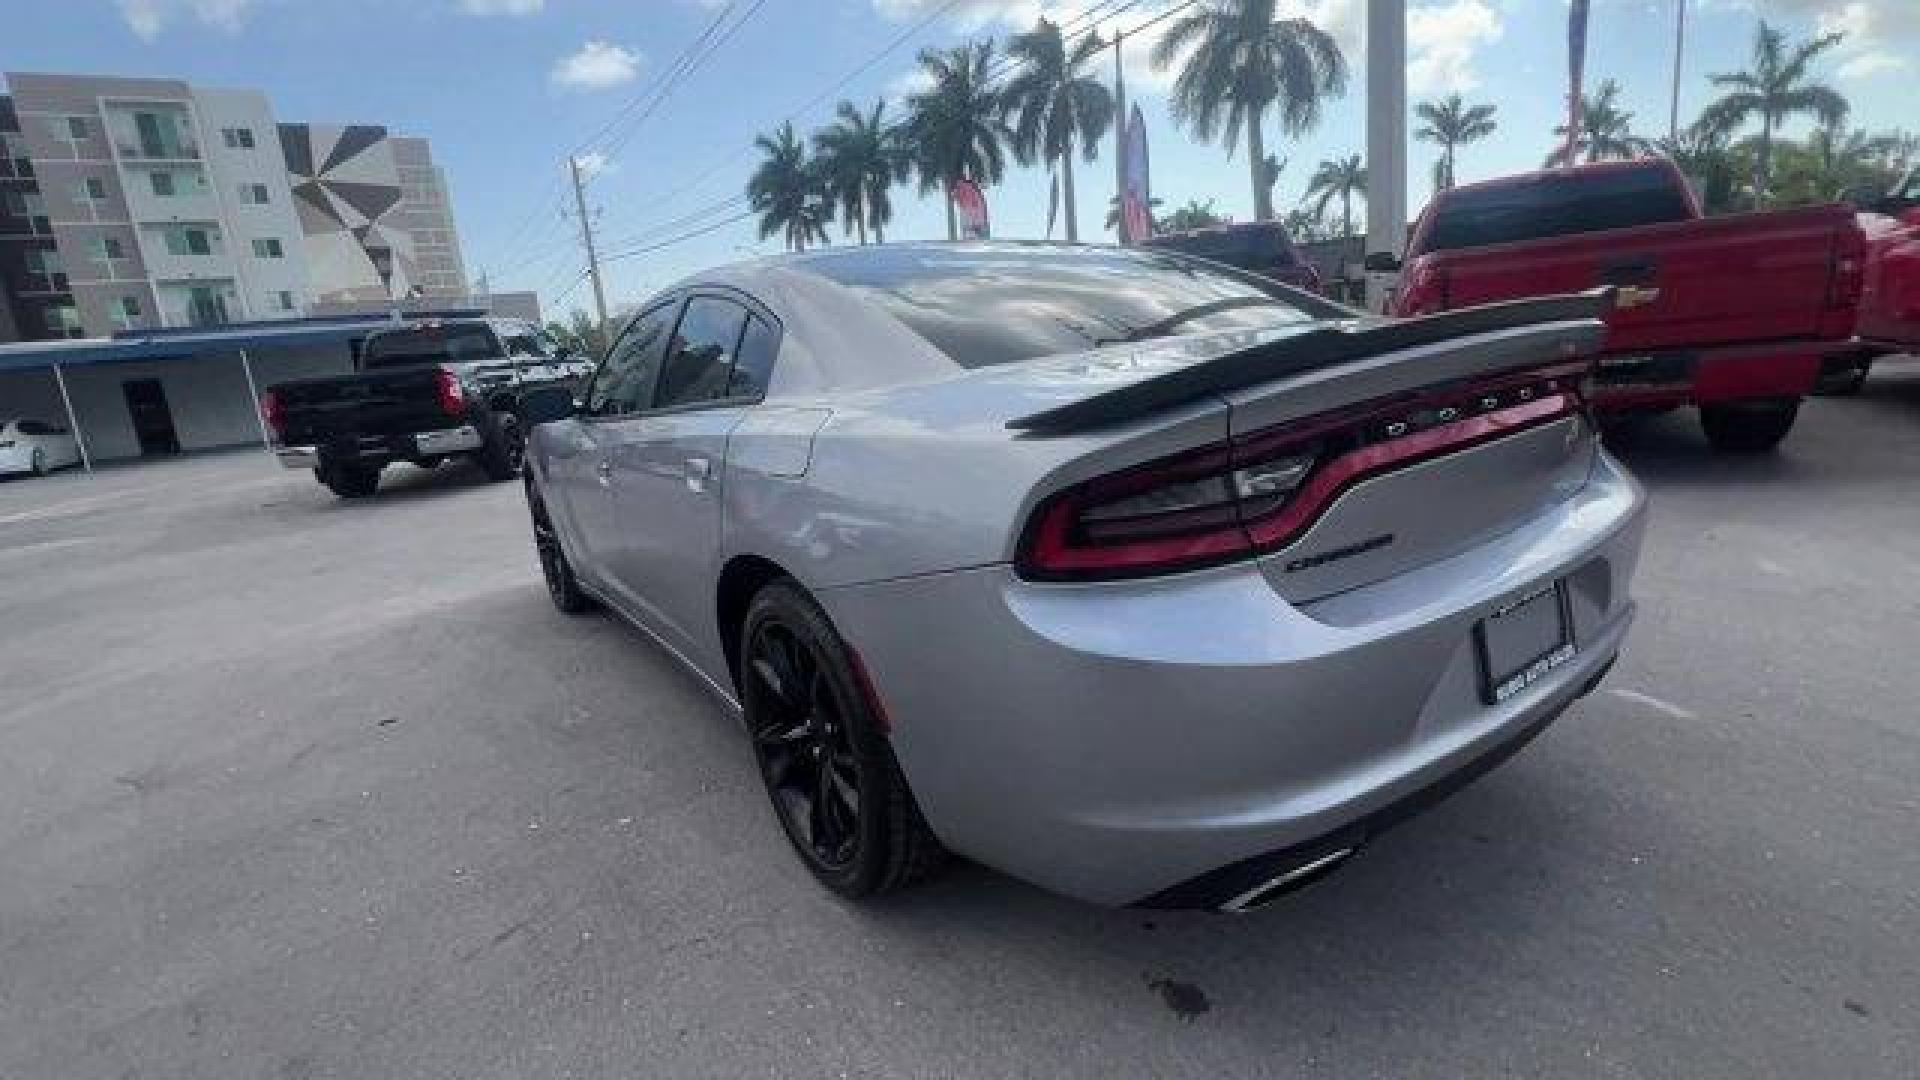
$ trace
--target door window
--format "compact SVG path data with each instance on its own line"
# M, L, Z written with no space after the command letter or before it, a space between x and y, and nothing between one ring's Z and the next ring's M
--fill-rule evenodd
M733 361L747 313L739 304L717 297L697 295L689 301L670 348L654 399L654 409L664 409L728 397Z
M641 411L647 407L659 369L665 338L677 305L668 303L645 312L635 319L598 368L588 392L586 411L591 416L614 416Z
M779 344L778 331L757 315L748 316L742 335L730 378L727 397L758 398L764 396L769 385L770 375Z

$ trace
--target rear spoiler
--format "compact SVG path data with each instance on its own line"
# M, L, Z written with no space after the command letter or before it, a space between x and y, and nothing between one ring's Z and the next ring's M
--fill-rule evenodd
M1567 321L1601 320L1614 309L1616 288L1604 287L1583 292L1489 304L1404 320L1386 321L1360 327L1329 325L1168 372L1060 406L1010 420L1005 427L1037 437L1053 437L1133 419L1205 397L1395 351L1429 345L1468 336Z

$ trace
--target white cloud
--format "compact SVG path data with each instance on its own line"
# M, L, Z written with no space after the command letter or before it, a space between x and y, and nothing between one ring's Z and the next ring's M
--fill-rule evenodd
M1809 20L1818 33L1843 33L1842 43L1831 55L1838 66L1833 70L1841 82L1855 82L1892 72L1914 70L1913 56L1920 52L1920 2L1903 0L1761 0L1756 6L1759 14L1777 22Z
M130 29L143 40L154 41L168 24L183 16L203 24L230 33L238 33L253 0L117 0L117 4Z
M1471 91L1479 86L1480 78L1475 63L1479 51L1501 40L1505 29L1501 14L1486 0L1452 0L1448 3L1409 8L1407 14L1408 90L1415 97Z
M545 0L460 0L460 6L468 13L481 16L498 14L511 15L526 15L538 13L543 9Z
M587 41L579 50L560 59L555 65L551 74L552 82L563 87L578 89L605 89L632 81L637 75L643 58L640 54L615 43L597 39Z

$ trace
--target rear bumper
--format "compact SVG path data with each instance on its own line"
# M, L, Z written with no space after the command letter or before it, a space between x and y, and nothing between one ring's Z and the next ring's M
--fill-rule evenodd
M1676 349L1647 353L1609 353L1599 358L1600 370L1615 369L1615 378L1633 379L1629 362L1646 357L1655 373L1649 382L1597 382L1589 396L1597 411L1627 411L1761 399L1804 397L1814 389L1828 357L1858 349L1854 343L1846 340L1807 341L1699 350ZM1664 363L1677 358L1686 362L1676 368Z
M1315 603L1290 606L1270 587L1258 563L1242 563L1160 580L1091 585L1025 583L1001 566L822 591L821 601L863 658L892 720L894 749L934 832L960 853L1054 890L1100 903L1220 903L1227 885L1288 860L1296 868L1361 843L1392 818L1391 808L1464 774L1550 721L1598 678L1620 649L1634 610L1626 593L1644 525L1644 496L1616 465L1602 457L1587 488L1523 526L1466 552ZM1567 581L1576 654L1525 689L1491 707L1481 701L1474 626L1498 606L1554 580Z
M414 460L476 450L484 444L484 437L474 425L463 425L455 428L368 438L316 446L297 446L276 448L275 455L283 467L291 469L315 469L327 462L357 461L364 463L384 463L396 460Z

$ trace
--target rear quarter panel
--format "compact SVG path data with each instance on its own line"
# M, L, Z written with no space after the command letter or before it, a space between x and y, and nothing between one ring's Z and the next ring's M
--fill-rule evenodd
M1873 214L1861 216L1867 237L1867 263L1860 308L1859 333L1862 338L1920 351L1920 211L1909 211L1902 220Z

